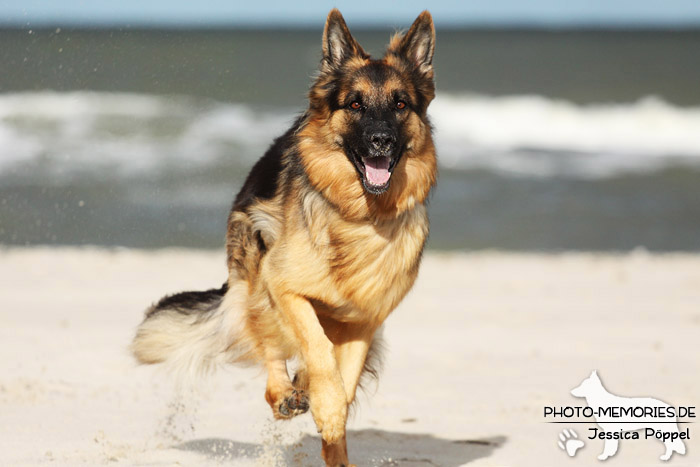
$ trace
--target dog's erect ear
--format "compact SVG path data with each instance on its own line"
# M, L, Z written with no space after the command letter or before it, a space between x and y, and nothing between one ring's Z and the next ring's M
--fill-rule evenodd
M434 53L435 39L435 31L431 14L426 10L421 13L404 36L393 40L388 51L401 56L409 62L414 68L423 73L427 74L433 71L432 62Z
M597 374L597 370L593 370L590 376L590 378L595 380L599 380L599 378Z
M324 30L322 48L323 52L322 71L328 71L338 68L350 57L357 56L368 58L367 54L352 36L339 10L334 8L329 13Z

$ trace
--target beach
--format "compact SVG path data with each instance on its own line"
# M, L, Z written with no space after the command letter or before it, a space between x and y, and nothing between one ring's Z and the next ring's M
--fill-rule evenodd
M700 255L693 253L662 254L636 250L626 253L521 253L490 251L467 253L427 253L414 289L384 325L387 350L379 386L367 388L348 423L350 461L362 466L560 466L571 460L556 444L563 428L574 428L586 445L576 454L576 465L597 465L604 441L587 439L590 424L555 424L544 418L544 407L586 405L569 393L595 369L609 392L626 396L652 396L675 406L696 406L699 401ZM165 294L220 286L226 275L223 251L194 249L143 250L118 248L14 247L0 250L0 464L11 466L68 465L147 465L151 466L254 465L320 465L320 441L309 413L288 422L275 422L263 397L266 376L257 368L226 367L204 381L177 383L158 366L138 366L127 348L146 307ZM659 440L621 440L619 453L607 462L617 466L659 465L664 446ZM700 435L693 424L682 424L691 434L685 457L674 453L670 466L697 466L700 461Z
M553 417L551 411L632 404L630 397L649 397L653 406L696 407L700 402L700 103L700 30L694 27L648 27L524 24L454 23L436 9L435 94L425 116L432 125L440 177L429 197L430 233L416 286L385 323L385 365L379 383L365 388L348 421L349 459L358 466L503 466L548 467L597 465L606 440L588 438L598 425L592 416ZM22 7L22 21L0 25L0 63L6 64L0 94L0 466L321 466L321 442L309 413L287 422L274 421L264 397L266 372L258 368L225 367L203 379L177 380L162 367L138 365L128 347L145 310L166 294L219 287L227 276L223 247L229 209L253 165L308 107L308 91L322 56L322 11L316 21L294 25L291 17L278 25L101 23L42 24L31 18L33 8ZM700 466L700 445L694 416L683 416L678 426L687 452L663 463L664 444L656 439L622 440L610 466ZM365 51L380 56L394 30L380 23L372 7L372 22L348 21ZM571 395L588 377L604 403ZM658 425L673 431L678 423L668 419ZM91 9L80 4L80 18Z

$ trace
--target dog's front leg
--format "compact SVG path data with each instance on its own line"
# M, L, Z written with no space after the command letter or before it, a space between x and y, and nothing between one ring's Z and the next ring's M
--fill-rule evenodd
M326 335L313 307L307 299L298 295L287 293L276 297L279 307L283 312L297 339L307 372L309 397L312 415L325 444L331 445L344 441L347 416L347 398L342 378L335 357L333 344ZM328 465L340 465L347 464L347 455L342 459L325 459Z
M288 375L286 361L282 357L274 358L266 355L265 365L268 372L268 377L265 398L272 409L274 417L278 419L288 419L300 414L304 413L309 409L308 398L304 390L297 390L292 384Z
M364 366L377 326L364 323L353 323L341 322L327 318L321 318L320 321L326 334L333 343L337 363L344 385L348 405L354 401L357 388Z
M606 439L604 443L604 448L603 452L598 457L599 460L605 460L613 455L617 452L618 446L619 441L615 439Z
M343 382L348 406L352 403L355 398L357 387L364 367L365 361L375 333L376 327L362 323L345 323L322 317L320 321L326 334L334 344L335 356ZM323 442L323 457L329 465L347 465L347 446L346 439L344 438L339 442L333 445ZM340 458L344 461L335 461Z

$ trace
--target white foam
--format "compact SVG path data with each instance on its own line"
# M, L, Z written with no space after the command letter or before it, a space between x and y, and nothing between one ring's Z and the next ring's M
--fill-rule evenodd
M275 112L256 111L243 104L228 104L181 96L157 96L122 93L74 92L61 93L47 91L0 95L0 171L18 163L41 162L43 166L63 175L90 170L103 170L107 168L119 174L148 171L176 164L205 165L220 157L241 158L249 162L255 159L254 153L259 156L275 135L281 133L291 123L292 115L289 111Z
M546 175L564 172L600 176L627 170L651 170L680 161L700 165L700 107L680 108L655 97L648 97L634 103L583 105L536 96L490 97L475 95L447 95L443 92L431 105L429 112L436 130L436 140L442 164L451 167L482 167L516 172Z
M283 133L294 119L294 109L261 110L242 104L223 103L188 97L78 91L80 92L46 92L0 94L0 172L19 163L41 163L42 167L65 176L86 171L109 171L116 174L142 173L178 164L205 165L224 160L247 167L262 154L273 138ZM576 176L605 176L626 171L648 171L680 163L700 166L700 107L684 108L672 105L658 98L649 97L634 103L583 105L537 96L492 97L479 95L453 95L441 93L430 108L441 165L448 168L483 168L500 172L545 176L561 174Z

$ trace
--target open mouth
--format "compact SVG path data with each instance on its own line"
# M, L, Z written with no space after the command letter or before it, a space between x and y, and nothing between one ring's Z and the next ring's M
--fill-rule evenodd
M357 157L356 159L358 168L362 176L362 181L366 190L373 194L380 194L386 191L389 186L394 164L392 158L387 156L376 156L372 157Z

